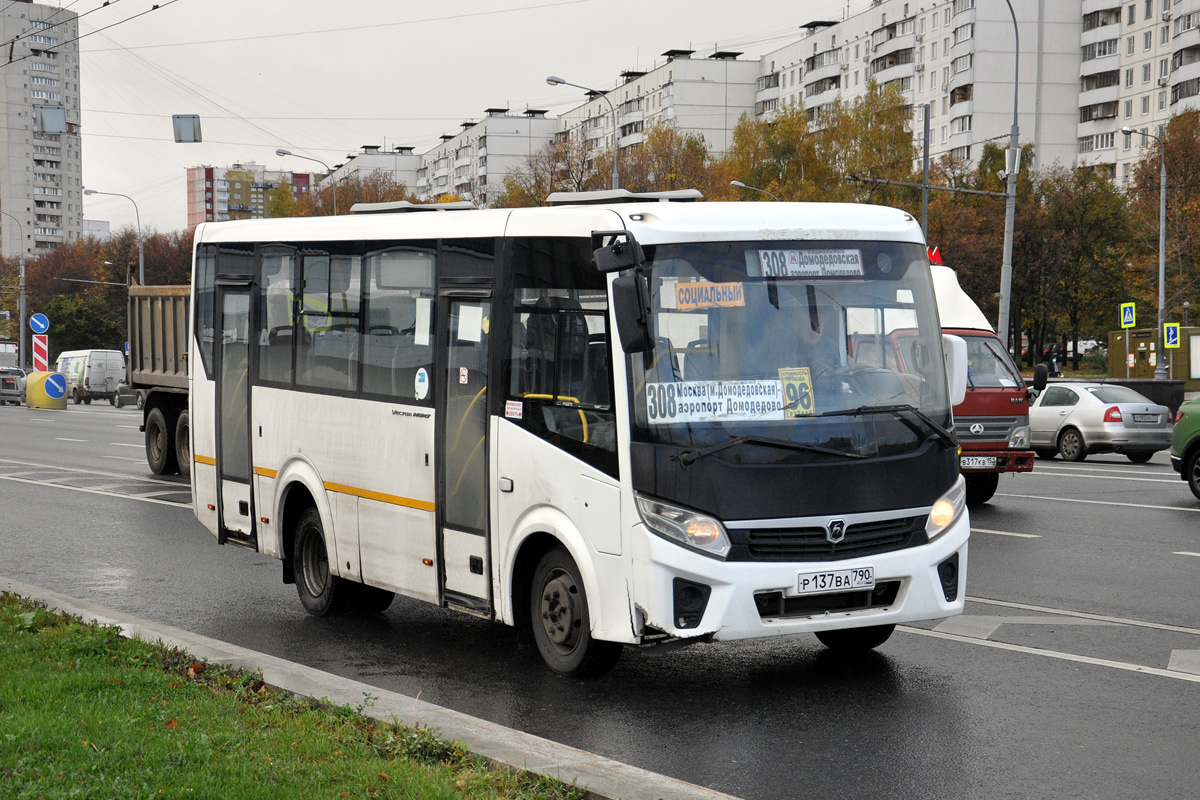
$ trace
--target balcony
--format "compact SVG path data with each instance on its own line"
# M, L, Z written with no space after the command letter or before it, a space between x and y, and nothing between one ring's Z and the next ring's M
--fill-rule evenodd
M1120 85L1114 85L1085 91L1080 93L1078 103L1080 108L1107 102L1115 102L1119 100L1121 89Z
M1119 23L1114 24L1101 25L1081 33L1080 42L1081 47L1093 44L1120 36L1121 32L1121 27Z
M471 163L471 159L470 155L460 157L456 158L453 163L453 167L457 169L458 168L469 166Z
M881 86L891 81L907 77L911 77L915 75L915 65L912 61L895 65L881 70L877 72L872 76Z
M645 139L645 135L643 131L639 131L622 137L619 140L619 147L622 149L643 143Z
M1196 78L1200 78L1200 59L1179 67L1171 74L1170 78L1169 85L1177 84L1190 79Z
M644 111L638 109L633 111L623 112L619 115L619 126L623 126L644 121Z
M915 48L916 43L915 34L903 34L905 35L896 36L874 47L872 55L875 58L881 57L902 50Z
M805 83L812 83L824 79L838 75L843 71L843 66L848 66L836 61L804 72L803 77Z
M1104 11L1120 11L1124 0L1083 0L1082 7L1082 15L1085 16L1090 13Z
M1120 120L1115 117L1107 117L1079 123L1077 127L1077 137L1082 138L1099 134L1117 132L1121 126Z
M824 105L832 103L839 98L840 90L837 86L815 95L804 97L804 106L807 111Z
M1081 77L1098 73L1118 70L1121 65L1121 58L1119 54L1112 54L1081 62L1079 75Z
M1192 29L1182 32L1171 39L1171 47L1174 52L1190 48L1200 47L1200 27L1193 27Z

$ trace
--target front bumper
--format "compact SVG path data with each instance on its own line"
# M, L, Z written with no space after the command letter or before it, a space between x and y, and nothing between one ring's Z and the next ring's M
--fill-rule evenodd
M965 510L957 522L934 542L885 553L837 561L803 562L723 561L700 554L648 532L641 523L635 527L635 602L645 626L679 637L710 636L715 639L730 640L932 620L958 615L963 612L966 587L969 516ZM800 596L796 589L799 574L873 566L877 592L866 591L869 596L849 598L850 592ZM676 579L710 589L702 616L685 627L677 626ZM824 608L814 598L829 599Z
M964 445L960 458L960 470L963 474L991 472L1029 472L1033 470L1035 453L1031 450L1014 450L1006 448L969 449ZM964 465L964 459L979 458L996 458L995 466L989 467L972 467Z

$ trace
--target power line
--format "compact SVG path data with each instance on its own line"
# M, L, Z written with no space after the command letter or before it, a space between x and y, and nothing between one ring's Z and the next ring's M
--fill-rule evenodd
M126 23L150 13L180 1L178 0L166 0L166 2L154 5L149 9L91 32L79 35L73 39L67 40L54 47L60 48L66 45L71 44L89 36L105 31L122 24ZM34 57L34 53L31 53L16 59L11 59L6 63L9 65Z

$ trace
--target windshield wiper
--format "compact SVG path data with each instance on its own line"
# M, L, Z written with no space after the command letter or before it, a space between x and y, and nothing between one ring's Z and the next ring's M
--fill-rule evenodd
M698 450L685 450L679 454L678 459L683 467L688 466L701 458L728 448L744 444L754 444L791 450L799 452L809 452L836 456L844 458L859 459L867 457L861 454L814 445L805 444L750 435L745 436L735 436L726 441Z
M877 413L889 413L893 415L903 424L920 437L927 432L940 439L947 448L956 448L958 444L953 435L921 410L909 404L895 404L879 406L861 406L853 409L827 412L818 416L860 416ZM913 421L912 416L924 424L924 429Z

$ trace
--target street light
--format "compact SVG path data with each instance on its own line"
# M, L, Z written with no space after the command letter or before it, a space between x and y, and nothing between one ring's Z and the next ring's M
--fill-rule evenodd
M26 323L26 270L24 240L20 238L22 232L20 222L14 215L0 210L0 214L13 220L18 226L19 272L19 316L18 339L18 355L19 361L18 365L23 369L26 365L25 331Z
M619 186L618 159L619 148L618 141L618 122L615 107L605 93L577 84L569 82L560 77L551 75L546 78L546 83L552 86L565 85L574 87L600 96L609 104L613 119L613 156L612 179L612 189L617 190Z
M767 195L776 201L778 201L778 197L768 191L756 187L750 186L740 181L732 180L729 185L736 187L750 190L762 193Z
M1142 135L1144 147L1146 137L1154 138L1160 145L1160 197L1158 282L1158 331L1157 335L1158 347L1154 380L1165 380L1167 376L1167 368L1164 356L1165 300L1165 252L1167 177L1165 155L1165 142L1161 136L1144 131L1135 131L1132 127L1124 126L1121 131L1128 136L1138 132Z
M328 176L332 177L332 171L328 165L319 159L309 156L299 154L283 148L279 148L275 151L277 156L290 156L312 161L321 164L326 170ZM332 180L333 202L333 215L337 216L337 189L336 191L337 180Z
M1006 153L1006 208L1001 279L999 316L997 330L1004 340L1006 350L1010 339L1010 312L1012 277L1013 267L1012 263L1017 183L1017 174L1020 164L1018 113L1019 67L1019 32L1016 17L1010 0L1005 0L1012 17L1014 33L1014 91L1013 114L1010 138L1010 146Z
M135 217L137 221L137 233L139 271L139 284L145 286L144 263L144 255L142 233L140 222L140 214L137 204L132 198L127 195L90 189L83 189L84 195L100 195L119 196L129 200L133 204L135 211Z

